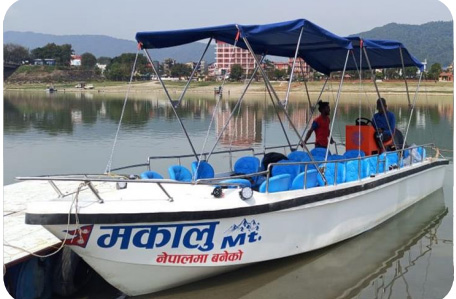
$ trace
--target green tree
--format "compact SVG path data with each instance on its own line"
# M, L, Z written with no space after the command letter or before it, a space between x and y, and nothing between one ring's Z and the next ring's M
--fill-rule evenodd
M46 46L33 49L31 53L32 58L39 59L55 59L57 65L69 65L71 60L71 55L75 53L70 44L66 44L59 46L54 43L48 43Z
M184 64L180 63L177 63L171 67L171 76L174 77L187 77L191 75L192 69L188 66Z
M415 67L406 67L405 70L405 74L406 78L415 78L417 73L417 68Z
M230 77L230 79L237 81L238 81L242 78L244 71L241 65L237 64L233 64L231 68Z
M433 63L431 67L428 72L428 77L431 79L438 80L439 76L442 71L442 68L440 64L438 63Z
M22 46L16 44L8 43L9 44L4 44L3 48L4 58L3 56L4 62L17 63L19 64L23 62L21 61L29 60L30 58L30 54L28 49Z
M273 78L276 80L282 80L287 77L287 70L283 70L275 69L273 73Z
M111 80L120 81L128 81L130 78L136 55L132 53L125 53L112 59L111 63L107 67L105 71L105 75L107 79ZM147 58L142 55L138 55L138 59L136 63L136 68L135 73L140 74L146 72L147 64Z
M97 61L100 64L105 65L109 65L111 62L112 58L103 56L102 56L98 58Z
M87 52L81 55L81 64L83 68L88 69L92 69L96 66L97 60L95 56L92 54Z

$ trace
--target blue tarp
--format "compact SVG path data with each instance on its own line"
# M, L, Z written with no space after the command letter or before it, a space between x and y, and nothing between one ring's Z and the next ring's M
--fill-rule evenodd
M262 54L286 57L294 57L301 29L303 32L299 49L298 56L304 59L313 69L328 75L334 71L342 71L348 51L350 48L357 60L356 64L351 56L348 62L347 70L355 70L359 60L360 42L359 37L340 37L304 19L263 25L240 25L233 24L221 26L168 31L146 32L138 32L135 39L146 49L173 47L202 40L211 38L247 49L247 47L242 38L246 37L253 50L257 54ZM365 39L363 45L367 49L372 68L402 67L399 49L402 46L405 66L418 66L421 70L424 66L406 50L401 43L392 41L369 40ZM364 56L362 68L369 69ZM238 32L240 36L236 44Z
M390 40L384 40L362 39L359 37L347 37L352 43L353 48L350 54L347 64L347 70L354 70L359 69L360 63L363 70L369 70L368 59L373 69L392 68L402 68L401 52L401 48L404 65L406 67L413 66L419 68L422 72L424 68L423 64L406 49L402 43ZM339 71L343 70L344 65L347 53L345 49L341 48L337 49L322 50L315 53L308 53L307 56L311 56L314 61L320 63L319 57L327 57L327 59L321 62L325 64L321 67L327 67L328 72ZM360 60L360 45L366 49L367 57L364 53Z

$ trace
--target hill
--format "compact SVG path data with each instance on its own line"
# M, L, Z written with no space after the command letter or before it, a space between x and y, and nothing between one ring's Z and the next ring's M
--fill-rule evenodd
M427 59L429 68L434 63L440 63L443 67L447 66L453 62L453 22L449 21L446 22L440 21L438 22L431 22L420 25L411 25L392 23L368 31L355 34L365 38L398 40L403 43L410 51L415 56L422 61ZM71 44L76 54L81 54L88 51L98 57L102 56L113 57L118 56L123 53L131 53L136 52L136 41L120 39L107 36L99 35L56 35L28 32L8 31L4 33L4 43L15 43L31 49L44 46L48 43L65 44ZM205 43L194 43L173 48L154 50L150 52L154 60L162 61L167 58L174 58L179 62L198 61L205 47ZM206 54L205 60L210 63L215 62L215 46L211 45Z
M449 65L454 61L453 52L453 21L440 21L438 22L431 22L420 25L411 25L392 23L379 27L373 29L369 31L355 34L365 38L397 40L403 43L409 50L409 51L421 61L427 60L428 64L428 68L434 63L440 63L444 67Z
M31 50L36 48L45 46L48 43L54 43L58 45L67 44L71 44L76 54L81 54L88 52L98 57L104 56L111 57L119 56L123 53L135 53L137 48L136 42L128 40L120 39L102 35L56 35L28 32L8 31L4 33L4 43L12 43L21 45ZM206 45L205 43L194 43L173 48L154 50L150 51L153 60L162 61L167 58L173 58L180 62L198 61ZM211 63L215 61L215 48L213 45L208 50L205 57L205 61Z

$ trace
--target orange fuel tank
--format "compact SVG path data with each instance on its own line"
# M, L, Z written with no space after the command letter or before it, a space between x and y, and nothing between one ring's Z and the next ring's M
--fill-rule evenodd
M374 136L375 130L372 126L364 125L365 126L350 125L346 125L346 150L355 150L360 148L367 155L378 154L379 151L376 144Z

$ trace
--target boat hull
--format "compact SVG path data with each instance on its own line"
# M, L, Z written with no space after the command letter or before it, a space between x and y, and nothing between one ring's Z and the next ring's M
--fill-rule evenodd
M374 227L395 215L441 187L444 179L445 165L437 165L403 175L393 180L382 179L385 183L369 186L369 180L349 184L344 188L337 186L325 187L327 194L336 191L343 195L302 205L271 212L214 219L213 218L181 221L149 223L145 222L117 224L97 224L81 225L81 230L77 230L75 225L70 226L68 232L73 238L65 242L92 267L111 284L129 296L155 292L214 275L253 263L302 253L325 247L360 234ZM44 225L47 229L61 239L65 238L67 225ZM362 185L361 191L351 193L343 190L353 190ZM304 191L289 191L297 198Z

